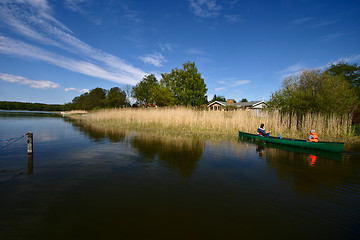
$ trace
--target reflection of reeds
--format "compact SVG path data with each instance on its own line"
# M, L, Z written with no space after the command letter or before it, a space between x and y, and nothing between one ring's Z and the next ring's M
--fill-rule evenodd
M300 118L296 116L288 114L280 114L276 112L259 115L251 111L200 111L187 108L127 109L106 109L93 112L81 118L85 122L108 127L119 127L124 128L170 132L176 132L180 134L203 135L237 136L237 130L251 133L255 133L260 123L264 123L267 130L271 130L273 135L280 133L283 137L298 138L307 138L310 129L316 129L322 141L323 140L342 140L351 135L351 118L347 116L328 116L320 114L308 114Z
M166 148L175 148L180 149L183 151L196 149L200 147L201 151L203 151L204 144L204 140L190 136L172 135L164 133L165 134L154 134L142 132L139 131L135 132L122 128L111 126L107 126L103 124L83 124L74 122L76 126L80 127L81 131L85 133L91 137L95 139L107 138L111 141L115 142L119 142L127 138L141 140L144 144L149 143L148 145L153 147L153 145L160 145Z
M197 167L197 162L201 159L204 149L205 141L194 137L174 135L164 135L135 132L114 127L106 127L105 125L91 124L77 124L84 133L96 140L100 140L103 138L107 138L113 142L118 142L125 141L126 143L130 143L132 148L137 150L138 154L142 156L141 158L136 158L140 161L148 163L158 162L162 166L167 168L174 172L178 171L181 175L186 177L191 176Z

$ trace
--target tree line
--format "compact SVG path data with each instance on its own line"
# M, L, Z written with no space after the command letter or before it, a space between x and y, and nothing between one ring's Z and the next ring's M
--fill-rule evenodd
M223 96L218 95L217 97L216 93L210 102L219 101L225 102L227 101L225 97ZM242 98L240 102L247 102L249 101L245 98ZM235 99L234 102L235 103L236 103Z
M135 106L147 106L151 105L162 106L200 106L207 103L207 89L204 81L194 62L186 62L181 69L175 68L169 73L165 73L161 74L162 80L157 80L154 74L147 75L137 84L132 88L128 85L125 90L115 87L108 90L98 87L78 96L74 97L72 101L63 105L52 105L32 103L11 102L4 102L0 105L0 109L9 110L30 110L51 111L78 110L76 109L87 110L93 110L105 108L117 108ZM137 100L132 105L131 97Z
M38 111L58 111L71 110L69 109L65 109L66 107L65 105L59 104L53 104L33 103L25 102L5 101L0 101L0 109L3 110L19 110Z
M131 104L126 94L126 92L118 87L114 87L109 90L107 90L99 87L92 90L74 98L71 103L66 104L71 110L75 110L79 109L84 110L94 110L104 108L118 108L128 106Z
M323 70L318 69L306 70L296 75L285 78L280 89L272 94L268 105L269 109L276 109L285 112L300 115L307 113L344 114L353 114L353 122L359 125L360 121L360 66L357 64L349 64L343 61L334 64Z
M195 65L195 62L185 62L182 69L175 68L169 73L165 73L161 74L162 79L160 81L156 79L155 75L153 74L146 76L137 84L133 88L131 93L134 98L136 98L140 105L155 104L158 106L175 106L173 105L181 106L200 106L207 103L207 89L203 78Z
M120 89L119 87L115 87L108 90L99 87L92 90L74 98L71 103L61 104L52 104L34 103L22 102L0 101L0 110L18 110L41 111L58 111L83 110L94 110L104 108L118 108L126 106L130 106L130 102L125 91Z
M147 75L137 84L131 88L128 85L126 90L123 90L117 87L112 88L108 91L101 88L96 88L73 99L72 102L67 104L72 109L78 109L91 110L103 108L114 108L134 106L147 106L151 105L162 106L181 106L200 106L207 103L206 85L194 62L188 62L183 64L183 69L174 68L170 73L161 73L162 79L159 81L154 74ZM131 104L130 97L136 99L136 103Z

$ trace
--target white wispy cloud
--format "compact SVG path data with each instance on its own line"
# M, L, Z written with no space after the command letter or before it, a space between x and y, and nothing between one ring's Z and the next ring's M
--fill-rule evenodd
M195 15L198 17L202 18L206 18L213 17L219 15L219 11L221 10L221 6L217 4L216 0L189 0L190 6L190 8L194 14Z
M144 56L139 57L142 61L146 63L151 64L158 67L162 66L162 63L165 62L166 62L166 60L161 53L156 53L152 54L148 54Z
M165 51L169 52L173 52L173 50L175 46L174 44L166 43L159 43L159 46L162 52L167 52Z
M36 60L40 60L76 72L102 79L120 83L135 85L146 73L140 69L132 66L116 56L109 54L98 49L94 48L73 36L71 31L53 17L51 8L46 0L29 1L19 0L5 0L0 3L0 19L1 23L22 36L41 44L56 47L66 51L64 54L60 54L47 51L41 46L37 47L33 45L4 36L0 36L1 52L9 55L13 55L21 57L29 57ZM67 52L75 53L75 57L71 58L63 56ZM23 48L23 52L18 50L17 47ZM42 57L40 53L45 54Z
M325 26L331 25L337 22L338 21L322 21L322 22L315 24L310 27L315 28L317 28Z
M189 54L198 55L206 55L208 54L204 51L199 49L194 48L190 48L192 49L188 49L186 52Z
M357 55L349 57L346 57L342 59L346 62L353 62L360 61L360 54L357 54ZM338 61L340 61L339 59Z
M284 69L277 72L275 73L278 74L282 74L282 78L284 78L290 76L299 74L303 71L307 69L308 68L304 65L300 63L298 63L290 66ZM332 65L335 65L343 61L346 63L351 63L358 62L360 59L360 54L358 54L348 57L343 57L331 62L325 64L320 66L314 67L312 68L317 69L324 70Z
M289 23L294 26L295 25L305 25L309 27L310 28L318 28L334 24L338 22L338 20L320 20L313 17L304 17L306 18L301 18L293 20L293 21Z
M295 25L302 24L313 20L316 18L310 17L305 17L307 18L302 18L296 19L291 22L291 24Z
M246 20L242 18L238 15L224 15L225 18L228 22L233 23L246 22Z
M218 87L220 88L215 88L215 91L221 91L226 89L226 87Z
M89 89L84 89L74 88L70 87L72 88L66 88L63 90L68 91L75 91L81 93L89 92Z
M134 38L135 42L136 40L135 36L128 36L129 35L136 35L143 32L142 27L143 24L147 24L141 19L141 12L135 10L131 8L132 3L129 1L120 0L116 1L112 0L104 0L100 1L92 0L64 0L64 6L68 9L79 14L87 20L94 24L98 26L103 25L109 26L110 25L118 27L126 28L129 32L126 34L129 39Z
M71 10L75 12L83 12L82 7L80 5L87 2L87 0L65 0L64 5L66 7Z
M332 41L339 38L344 36L348 34L345 33L331 33L333 34L329 34L323 37L322 40L324 42Z
M246 84L250 83L250 81L248 80L238 80L240 81L236 81L231 84L232 88L233 87Z
M236 78L228 78L221 80L217 81L218 84L221 84L226 85L232 87L238 86L241 85L250 83L250 80L236 80Z
M116 70L116 61L112 62L109 59L109 63L113 64L113 71L109 71L98 65L88 62L65 57L61 55L44 50L35 46L0 35L0 51L1 53L24 58L28 58L44 62L55 65L68 70L90 76L101 79L103 79L118 83L130 84L133 85L145 75L142 71L139 71L131 66L121 65Z
M214 90L219 91L225 90L229 88L233 88L238 87L238 86L247 84L251 82L250 80L238 80L235 78L228 78L224 79L217 81L217 84L222 85Z
M290 74L298 72L305 69L306 68L303 64L299 63L297 64L296 64L289 66L284 69L281 70L275 73L279 74Z
M350 63L355 63L359 61L360 61L360 54L356 54L358 55L354 55L349 57L343 57L336 60L328 63L318 67L316 68L319 69L323 70L331 66L332 65L336 65L342 62L348 63L352 64Z
M79 14L84 17L91 22L96 25L100 26L103 22L101 18L88 11L89 8L88 7L100 2L101 4L101 1L97 2L86 0L65 0L64 2L64 6L68 9L74 12ZM100 8L95 7L94 8L98 10Z
M224 1L224 3L229 5L230 8L232 8L240 1L238 0L228 0Z
M30 80L26 78L25 77L12 75L13 74L0 73L0 79L1 79L8 82L21 84L22 85L27 85L32 88L43 89L52 89L60 87L60 84L51 81L39 80Z

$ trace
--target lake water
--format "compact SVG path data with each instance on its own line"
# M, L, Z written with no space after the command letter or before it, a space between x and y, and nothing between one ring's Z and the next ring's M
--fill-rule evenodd
M26 151L26 136L0 150L0 239L190 239L360 239L360 152L356 146L350 146L342 153L311 152L298 149L290 149L279 146L264 146L245 141L233 142L215 142L177 137L158 136L115 129L104 130L78 125L67 119L50 114L10 113L0 112L0 139L18 137L29 131L34 133L34 153L31 160Z

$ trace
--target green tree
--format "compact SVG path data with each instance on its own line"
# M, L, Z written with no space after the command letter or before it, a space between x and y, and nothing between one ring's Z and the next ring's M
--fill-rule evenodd
M83 110L87 109L86 104L86 100L89 93L87 91L86 93L79 95L81 96L74 97L74 99L72 101L72 105L74 109L83 109Z
M109 107L114 108L118 108L126 105L126 93L118 87L114 87L110 89L107 95L106 106Z
M207 90L206 85L194 62L188 62L183 64L183 69L177 69L179 68L172 69L171 73L166 73L162 74L162 78L161 83L171 91L175 99L175 104L189 106L187 105L195 106L199 106L207 102L207 98L206 94Z
M175 99L169 88L165 87L161 84L157 84L159 85L155 85L150 89L151 101L157 105L158 106L173 106L175 103Z
M141 105L143 103L148 104L151 99L150 89L155 86L159 84L154 74L150 74L150 75L145 76L140 82L133 87L132 92L132 96L138 100Z
M355 63L354 64L350 64L343 62L345 61L340 61L340 62L335 65L336 64L332 64L326 71L327 72L334 76L340 76L338 75L344 76L345 79L350 83L354 85L354 87L359 88L360 88L360 66Z
M300 75L287 77L283 82L281 89L272 94L271 98L267 105L271 108L276 108L288 112L295 112L299 114L303 114L307 112L343 113L352 113L357 105L357 98L354 88L345 80L343 76L334 76L326 72L323 72L319 70L305 70Z
M73 106L77 109L92 110L95 108L104 108L105 106L106 97L107 93L107 90L100 88L96 88L88 92L84 93L79 96L74 98L72 102Z
M211 101L211 102L216 101L221 101L226 102L226 98L223 96L218 96L215 94L212 100Z
M240 101L243 102L247 102L249 101L245 98L244 98Z
M360 66L357 64L350 64L343 62L345 61L341 61L337 64L333 64L325 71L334 76L342 76L355 88L358 99L360 102ZM353 122L356 124L360 124L360 106L359 103L353 114Z
M90 91L89 95L88 93L87 109L90 110L94 109L95 108L104 108L105 106L106 97L107 93L107 90L103 89L98 87Z

